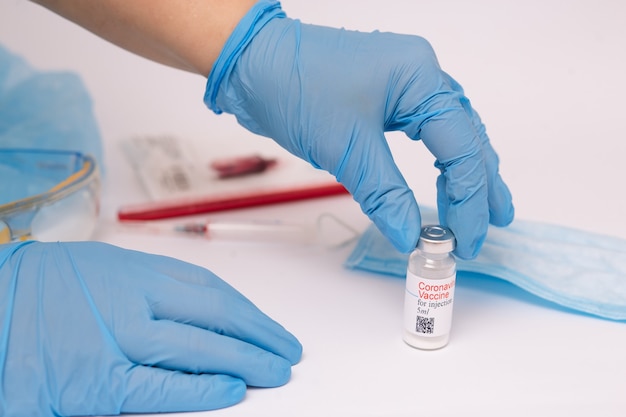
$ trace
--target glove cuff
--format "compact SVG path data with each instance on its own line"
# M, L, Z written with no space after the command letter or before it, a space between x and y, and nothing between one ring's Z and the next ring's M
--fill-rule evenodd
M245 48L259 31L264 27L267 22L277 17L286 17L281 8L280 2L273 0L261 0L255 4L241 20L236 27L228 39L218 58L214 64L208 78L204 98L206 106L217 114L223 113L221 109L217 106L216 101L217 96L222 80L230 74L237 60Z

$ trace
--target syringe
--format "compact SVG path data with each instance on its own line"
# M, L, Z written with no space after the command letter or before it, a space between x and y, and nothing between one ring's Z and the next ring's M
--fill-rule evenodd
M303 224L289 223L278 220L206 220L204 221L192 221L180 224L176 223L153 221L125 221L117 224L124 230L131 231L140 231L145 233L164 234L171 236L183 235L214 240L232 240L256 242L304 244L312 244L318 241L317 227Z
M246 241L258 241L292 243L298 243L302 244L313 243L317 240L317 234L314 228L301 224L287 223L275 220L234 221L214 221L211 220L203 222L192 222L183 224L175 225L173 231L181 233L204 237L210 239L222 239Z

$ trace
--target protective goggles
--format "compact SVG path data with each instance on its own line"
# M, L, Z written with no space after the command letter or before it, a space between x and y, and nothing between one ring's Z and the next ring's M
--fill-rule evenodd
M96 225L99 209L100 179L95 160L91 157L77 152L40 150L10 149L0 149L0 244L26 240L57 241L72 241L89 239Z

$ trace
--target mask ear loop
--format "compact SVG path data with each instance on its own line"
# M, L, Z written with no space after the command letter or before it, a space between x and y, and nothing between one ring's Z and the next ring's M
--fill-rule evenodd
M327 249L334 250L342 248L357 240L362 233L357 230L336 216L330 213L323 213L316 219L316 232L319 244Z

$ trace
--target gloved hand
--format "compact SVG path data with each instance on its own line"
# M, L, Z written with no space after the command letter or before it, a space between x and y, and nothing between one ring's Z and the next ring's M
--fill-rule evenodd
M109 415L121 413L207 410L236 404L244 397L246 385L271 388L288 382L291 367L301 358L301 345L294 337L226 283L205 269L169 258L126 250L97 242L53 243L28 242L24 243L0 245L0 416L39 416Z
M407 252L415 248L421 225L420 213L413 195L395 164L384 136L385 131L403 130L411 139L421 139L437 160L436 165L442 172L437 182L440 222L453 230L457 240L456 254L462 258L475 258L486 235L488 223L504 226L512 221L514 212L509 191L498 173L498 158L490 144L483 125L458 84L440 69L431 46L423 38L386 33L362 33L303 24L285 17L277 1L262 0L242 19L227 42L209 76L204 102L214 111L234 114L241 125L258 134L270 137L292 153L333 174L351 193L362 209L399 250Z

